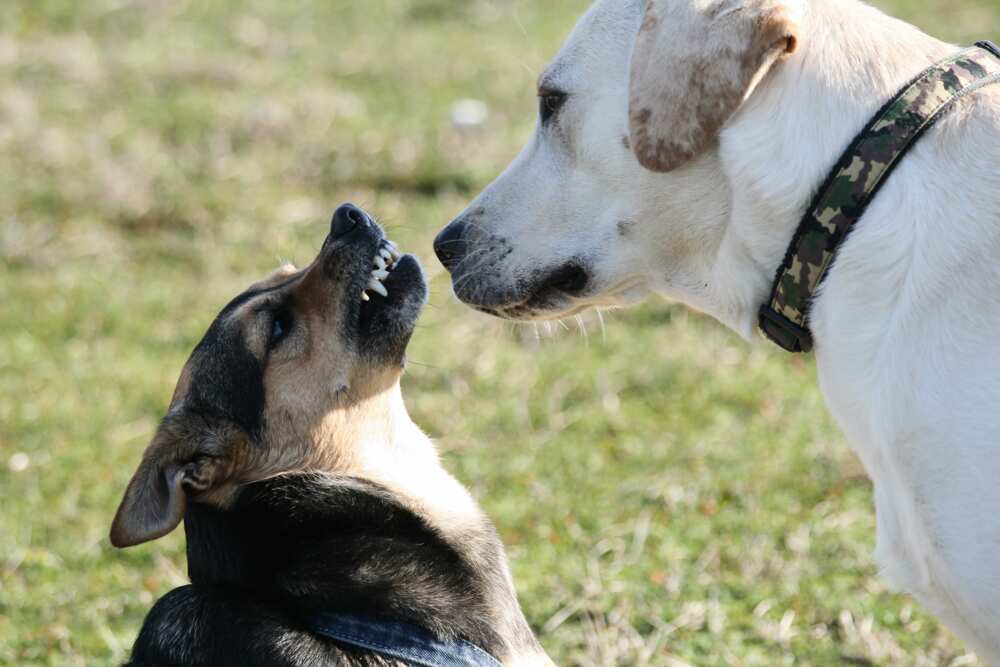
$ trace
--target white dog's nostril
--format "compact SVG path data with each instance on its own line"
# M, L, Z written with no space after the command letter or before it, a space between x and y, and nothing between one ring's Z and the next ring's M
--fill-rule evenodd
M570 263L561 267L551 274L546 283L547 286L570 295L577 295L584 291L589 282L589 276L586 270L581 266L574 263Z

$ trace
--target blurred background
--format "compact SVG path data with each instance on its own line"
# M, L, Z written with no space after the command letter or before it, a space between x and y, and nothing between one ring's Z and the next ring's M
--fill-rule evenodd
M742 342L718 325L665 303L540 327L498 323L459 306L430 250L432 236L516 154L534 123L534 81L588 2L581 0L309 0L3 0L0 4L0 664L99 665L122 662L152 601L186 580L182 531L131 551L112 551L106 536L117 501L166 405L187 355L223 303L285 259L307 263L316 253L335 205L349 199L375 212L401 247L421 255L432 278L433 299L413 342L405 389L412 414L446 451L446 464L480 499L506 540L525 610L557 664L586 666L779 665L975 665L975 660L913 602L888 593L871 566L874 526L870 483L825 414L810 362ZM999 0L884 0L880 5L938 35L961 42L999 36Z

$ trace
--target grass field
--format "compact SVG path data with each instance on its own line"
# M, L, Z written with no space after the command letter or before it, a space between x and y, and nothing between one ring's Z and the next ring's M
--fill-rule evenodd
M743 343L710 321L661 303L553 328L516 327L485 319L458 305L429 250L432 235L515 154L532 125L534 79L586 4L583 0L397 0L281 2L274 0L4 0L0 13L0 664L101 665L123 660L151 601L186 579L182 533L130 551L113 551L106 536L113 510L165 405L186 356L223 302L285 258L306 261L314 255L335 204L350 199L376 212L402 247L420 253L432 276L432 303L414 340L405 388L412 414L442 445L448 465L479 497L506 538L526 612L559 665L971 665L972 657L912 601L886 592L871 566L874 524L870 485L822 407L811 364ZM885 6L937 34L967 42L1000 25L998 0L893 0ZM491 114L482 132L459 132L452 125L450 107L467 96L487 102Z

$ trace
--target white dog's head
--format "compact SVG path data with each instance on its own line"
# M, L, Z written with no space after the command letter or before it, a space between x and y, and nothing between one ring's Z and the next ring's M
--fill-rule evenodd
M436 238L435 251L452 274L456 296L479 310L515 320L563 317L593 306L625 305L656 291L702 308L708 308L709 272L728 224L729 192L716 149L719 132L778 58L796 48L795 25L781 0L601 0L581 19L568 41L538 81L539 121L532 139L509 168Z

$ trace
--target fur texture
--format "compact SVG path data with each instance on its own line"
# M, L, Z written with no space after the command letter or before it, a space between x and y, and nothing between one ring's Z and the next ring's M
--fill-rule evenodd
M857 132L911 78L957 49L855 0L655 0L602 0L591 7L541 80L566 93L564 105L538 129L521 155L453 224L449 238L462 237L464 257L449 257L457 296L475 307L506 318L557 318L594 306L625 305L657 293L708 313L749 339L780 262L812 195ZM887 183L839 253L811 315L820 380L827 404L874 480L878 526L876 559L888 581L911 593L993 664L1000 664L1000 523L1000 353L996 344L1000 312L1000 87L992 86L964 100L923 138ZM795 50L764 62L748 81L760 51L746 31L763 15L795 36ZM585 288L569 293L546 281L567 264L586 272ZM704 68L705 57L718 58L701 84L690 73L691 61ZM677 146L649 151L645 137L677 138ZM669 174L644 169L630 150L637 141L644 162ZM664 92L679 99L663 106ZM704 138L722 119L721 131Z
M133 665L342 665L403 667L403 663L362 652L308 632L306 620L311 613L356 613L415 622L442 638L461 637L496 655L508 655L510 645L534 645L532 633L524 622L508 627L507 608L517 603L510 597L502 544L487 519L459 532L442 531L432 519L385 487L361 479L313 473L285 475L239 488L226 511L204 504L192 504L185 517L189 574L193 584L176 589L159 600L150 612L133 649Z
M191 585L171 591L151 609L132 653L135 665L339 665L363 667L403 667L396 662L344 647L306 631L301 616L315 610L378 616L423 627L443 638L459 637L476 644L510 667L552 667L519 608L503 547L491 523L467 492L442 466L433 444L408 417L399 386L406 346L426 297L426 284L417 261L387 245L380 228L358 208L340 208L316 261L301 271L287 266L233 300L217 317L182 372L169 409L130 482L112 526L111 542L123 548L165 535L185 520ZM378 271L385 291L362 298L362 290Z

